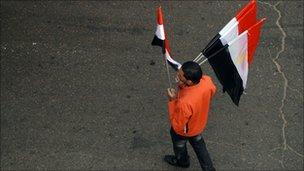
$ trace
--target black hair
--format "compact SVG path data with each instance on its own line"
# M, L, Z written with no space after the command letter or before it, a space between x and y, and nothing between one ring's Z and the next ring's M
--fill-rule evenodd
M184 63L183 64L181 68L184 73L184 77L188 80L191 80L194 84L198 84L199 83L203 73L202 72L200 65L197 63L192 61L188 61Z

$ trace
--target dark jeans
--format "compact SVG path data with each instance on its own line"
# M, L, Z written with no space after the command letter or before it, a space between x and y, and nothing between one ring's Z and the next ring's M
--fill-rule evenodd
M173 147L175 155L177 159L178 164L182 166L186 166L190 164L189 158L186 145L187 141L189 141L194 150L196 154L202 169L202 170L207 171L211 171L215 170L213 166L213 164L208 152L202 135L200 134L196 136L192 137L186 137L176 134L174 130L171 127L170 133L173 144Z

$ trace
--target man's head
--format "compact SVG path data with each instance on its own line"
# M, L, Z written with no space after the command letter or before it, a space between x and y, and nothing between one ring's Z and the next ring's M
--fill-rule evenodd
M191 61L187 61L189 62L185 62L182 66L181 69L178 70L177 76L179 80L179 84L185 84L187 86L191 86L199 83L202 76L202 71L200 65L198 63Z

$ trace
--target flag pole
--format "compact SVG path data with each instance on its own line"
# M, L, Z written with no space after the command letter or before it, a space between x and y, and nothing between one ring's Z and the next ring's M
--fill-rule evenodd
M173 87L172 86L172 83L171 82L169 69L168 64L168 62L166 58L165 53L164 56L166 67L168 80L169 84L169 88Z
M206 58L204 55L205 54L200 53L199 56L198 56L192 61L199 63L197 62L203 58L203 57Z
M198 64L201 65L207 61L209 59L207 58L205 59L200 63Z
M198 58L202 55L202 51L194 60L193 58L193 60L195 63L197 59L198 61Z

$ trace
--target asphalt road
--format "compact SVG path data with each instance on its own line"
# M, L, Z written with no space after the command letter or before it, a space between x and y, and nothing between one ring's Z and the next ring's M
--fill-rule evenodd
M173 58L181 62L192 60L207 43L236 13L248 1L171 1L167 2L129 1L125 2L111 1L1 1L1 170L38 169L47 169L60 170L64 169L147 170L177 170L162 161L163 154L173 154L169 131L165 91L168 86L165 67L160 48L150 46L155 30L155 10L160 4L164 10L165 26L171 46ZM241 97L240 106L236 107L227 95L221 92L221 86L208 63L203 65L203 71L212 77L219 89L212 103L207 128L203 134L215 166L219 170L303 170L303 1L268 1L258 3L258 16L267 18L253 64L250 69L246 94ZM191 166L188 170L201 169L192 148L188 145L190 154Z

